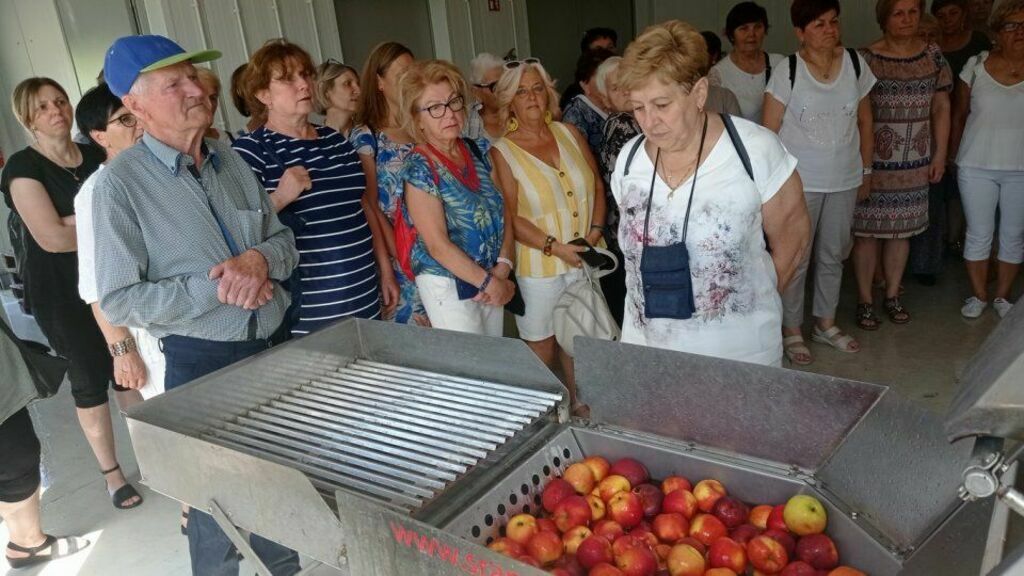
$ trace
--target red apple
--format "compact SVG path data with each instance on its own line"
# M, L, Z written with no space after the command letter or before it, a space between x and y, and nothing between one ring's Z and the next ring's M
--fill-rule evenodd
M802 561L794 561L787 564L781 572L779 576L817 576L817 571L812 566Z
M597 489L601 498L607 503L616 493L623 492L629 492L633 485L623 476L611 474L598 483Z
M603 537L610 542L612 542L626 532L621 525L613 520L606 518L593 525L592 530L595 534Z
M804 536L823 533L827 524L827 513L825 508L819 500L809 495L796 495L791 497L784 507L783 515L786 526L790 531L800 536Z
M620 569L613 565L608 563L602 563L593 567L590 571L588 576L624 576L624 573Z
M767 521L773 509L773 507L769 505L757 505L750 512L749 519L749 523L763 530L767 528Z
M641 484L633 487L632 491L640 498L645 517L652 517L660 513L664 496L661 490L656 486L652 484Z
M633 547L647 547L647 541L630 533L619 537L612 544L612 551L614 556L617 557L621 555L626 550Z
M665 566L661 566L661 563L667 558L670 551L671 551L672 545L666 544L658 544L654 549L656 555L660 560L659 564L659 568L662 569L668 568Z
M836 568L839 564L839 556L837 548L831 538L824 534L813 534L802 537L797 541L795 554L797 558L818 570L830 570Z
M751 524L743 524L730 532L730 538L745 546L747 542L754 537L760 535L763 531L759 528Z
M737 499L727 496L718 499L713 508L712 513L724 523L727 528L731 530L741 525L747 521L750 511L748 506Z
M597 480L594 477L592 470L585 464L578 462L569 466L563 474L562 478L572 486L577 494L585 495L591 492L597 484Z
M565 569L560 567L557 567L550 570L549 573L553 576L573 576L572 573Z
M793 557L795 553L796 541L794 537L788 532L780 530L770 529L761 534L773 539L781 545L786 551L788 556Z
M535 534L529 541L526 546L529 555L535 559L543 565L547 565L552 563L559 559L563 554L564 550L564 545L562 539L556 534L551 532L541 531Z
M710 569L704 573L704 576L737 576L738 573L728 568L719 567Z
M688 479L682 476L674 475L665 478L662 482L661 487L664 494L667 494L675 490L680 489L688 491L692 491L692 485Z
M657 515L653 520L652 527L654 534L662 541L668 543L675 543L680 539L687 536L689 532L689 521L680 513L672 512Z
M526 545L533 536L539 531L536 518L529 514L519 514L511 518L506 526L505 535L509 538L522 545Z
M615 559L617 567L621 570L625 576L653 576L657 569L658 564L656 556L652 550L644 546L638 546L627 549Z
M727 537L722 537L713 542L710 547L708 553L708 563L713 568L728 568L738 573L744 571L747 563L746 551L742 545Z
M576 554L579 546L582 542L584 540L592 535L591 530L585 526L576 526L563 534L562 539L564 546L565 554Z
M696 498L691 492L682 489L668 493L662 501L662 512L677 512L682 514L691 520L698 510L698 504Z
M523 563L534 567L541 568L542 566L540 562L534 558L528 555L524 555L516 558L516 560Z
M726 489L718 480L711 479L700 480L693 490L693 494L697 500L698 506L700 510L706 513L711 512L716 502L722 497L727 495Z
M561 500L575 493L574 487L565 480L561 478L551 479L542 491L542 507L549 513L553 513L555 508Z
M591 509L591 520L596 521L601 520L606 514L606 504L600 497L592 494L586 495L586 500Z
M630 534L644 542L651 549L655 548L660 542L658 538L650 528L644 525L640 525L630 531Z
M768 517L766 523L766 528L770 529L786 531L788 532L788 528L785 523L784 514L785 505L780 504L773 507L771 512Z
M827 576L867 576L866 574L860 571L850 567L846 566L840 566L830 571Z
M631 458L623 458L613 463L609 471L610 475L619 475L624 477L629 481L631 486L647 483L650 478L647 468L641 463L635 459Z
M747 544L747 554L750 562L756 569L769 574L774 574L780 572L788 562L788 556L785 549L778 542L767 536L762 535L754 538Z
M592 517L592 513L590 505L584 497L577 495L573 495L562 500L557 506L551 518L554 522L560 532L564 533L577 526L584 526L588 525Z
M728 531L722 522L712 515L708 514L698 514L692 521L690 527L689 536L695 538L706 546L710 546L713 542L719 538L727 536Z
M605 458L598 456L592 456L584 459L582 463L588 466L591 470L596 481L599 482L607 476L611 467L610 463Z
M555 564L556 567L565 571L570 576L587 576L587 571L579 562L575 555L566 554L559 560Z
M583 567L589 569L600 563L604 562L608 563L613 562L614 558L611 543L601 536L592 535L581 542L576 551L576 558Z
M671 576L701 576L705 573L706 563L703 554L693 547L687 544L678 544L672 547L666 560L667 567Z
M515 558L526 554L526 550L524 546L518 542L508 537L499 537L486 547L492 550L508 557Z
M554 532L560 534L560 532L554 522L549 518L539 518L536 520L538 531L547 531Z
M691 546L700 552L702 556L706 555L707 548L702 542L692 537L688 536L683 538L676 542L676 544L687 544Z
M614 494L608 502L607 507L607 512L609 517L619 523L623 528L628 529L637 525L643 518L643 509L639 497L631 492L627 491Z

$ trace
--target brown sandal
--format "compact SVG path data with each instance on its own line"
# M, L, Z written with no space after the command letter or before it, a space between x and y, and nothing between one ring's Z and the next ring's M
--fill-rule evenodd
M859 328L868 331L874 331L879 329L881 322L876 314L872 303L858 303L855 319Z
M907 324L911 319L908 311L902 305L898 297L893 298L886 298L884 302L884 306L889 319L895 324Z

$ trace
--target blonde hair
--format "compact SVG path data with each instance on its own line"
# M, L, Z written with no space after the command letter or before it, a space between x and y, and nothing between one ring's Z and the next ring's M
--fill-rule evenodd
M899 0L877 0L875 10L876 16L876 20L881 30L885 33L886 24L896 4ZM922 15L925 13L925 0L918 0L919 10Z
M31 134L32 128L34 102L39 92L46 86L52 87L61 93L66 100L71 102L65 89L53 79L46 77L32 77L24 80L17 85L13 91L11 100L12 110L21 126Z
M559 97L555 87L555 83L541 63L537 62L523 62L518 66L511 68L506 66L494 89L494 93L498 103L498 113L501 127L506 127L510 118L512 117L511 104L517 93L522 77L527 70L536 70L546 88L547 102L547 110L553 119L559 119L561 114L558 103Z
M317 76L314 94L314 106L317 113L322 115L326 113L330 103L329 93L333 89L335 80L347 72L352 73L355 78L357 83L359 82L359 74L357 70L351 66L338 62L332 61L328 61L321 64L317 67Z
M990 29L995 32L999 32L1001 27L1006 21L1010 15L1024 11L1024 0L1004 0L995 7L990 16L988 24Z
M636 89L644 85L654 76L667 83L679 84L689 91L697 81L703 77L708 69L709 57L705 40L699 31L689 24L678 20L672 20L647 28L626 50L617 79L621 88L628 90Z
M622 61L622 57L618 56L611 56L601 63L596 70L594 78L596 86L599 92L606 97L608 97L608 76L616 73Z
M442 83L447 83L457 95L463 98L464 104L468 104L467 93L467 83L458 69L449 62L441 60L428 60L414 63L401 77L398 88L399 96L398 104L399 108L399 120L401 128L418 144L426 141L417 121L422 107L419 101L426 89L430 86ZM465 108L455 114L464 114Z

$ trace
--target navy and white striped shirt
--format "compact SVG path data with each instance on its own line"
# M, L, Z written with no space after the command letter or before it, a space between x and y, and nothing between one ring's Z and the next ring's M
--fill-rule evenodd
M366 187L366 181L358 155L343 135L328 127L316 126L317 140L296 139L268 130L264 126L235 140L233 146L250 166L269 194L274 193L285 169L295 166L306 167L312 181L312 188L304 192L282 211L282 221L292 225L300 258L301 303L299 320L291 332L296 335L307 334L345 317L376 318L380 316L377 275L371 233L360 202Z

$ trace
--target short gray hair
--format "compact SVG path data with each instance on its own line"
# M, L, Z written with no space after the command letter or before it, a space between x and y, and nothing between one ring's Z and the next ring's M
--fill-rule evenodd
M1024 0L1003 0L993 9L988 23L991 30L998 32L1002 26L1012 14L1024 11Z
M611 56L602 62L597 69L594 77L596 86L599 92L606 97L608 97L608 84L607 80L609 75L616 73L622 60L621 56Z
M469 79L470 83L477 84L481 83L486 72L494 68L499 68L504 65L504 61L493 54L484 51L471 60L470 64Z

